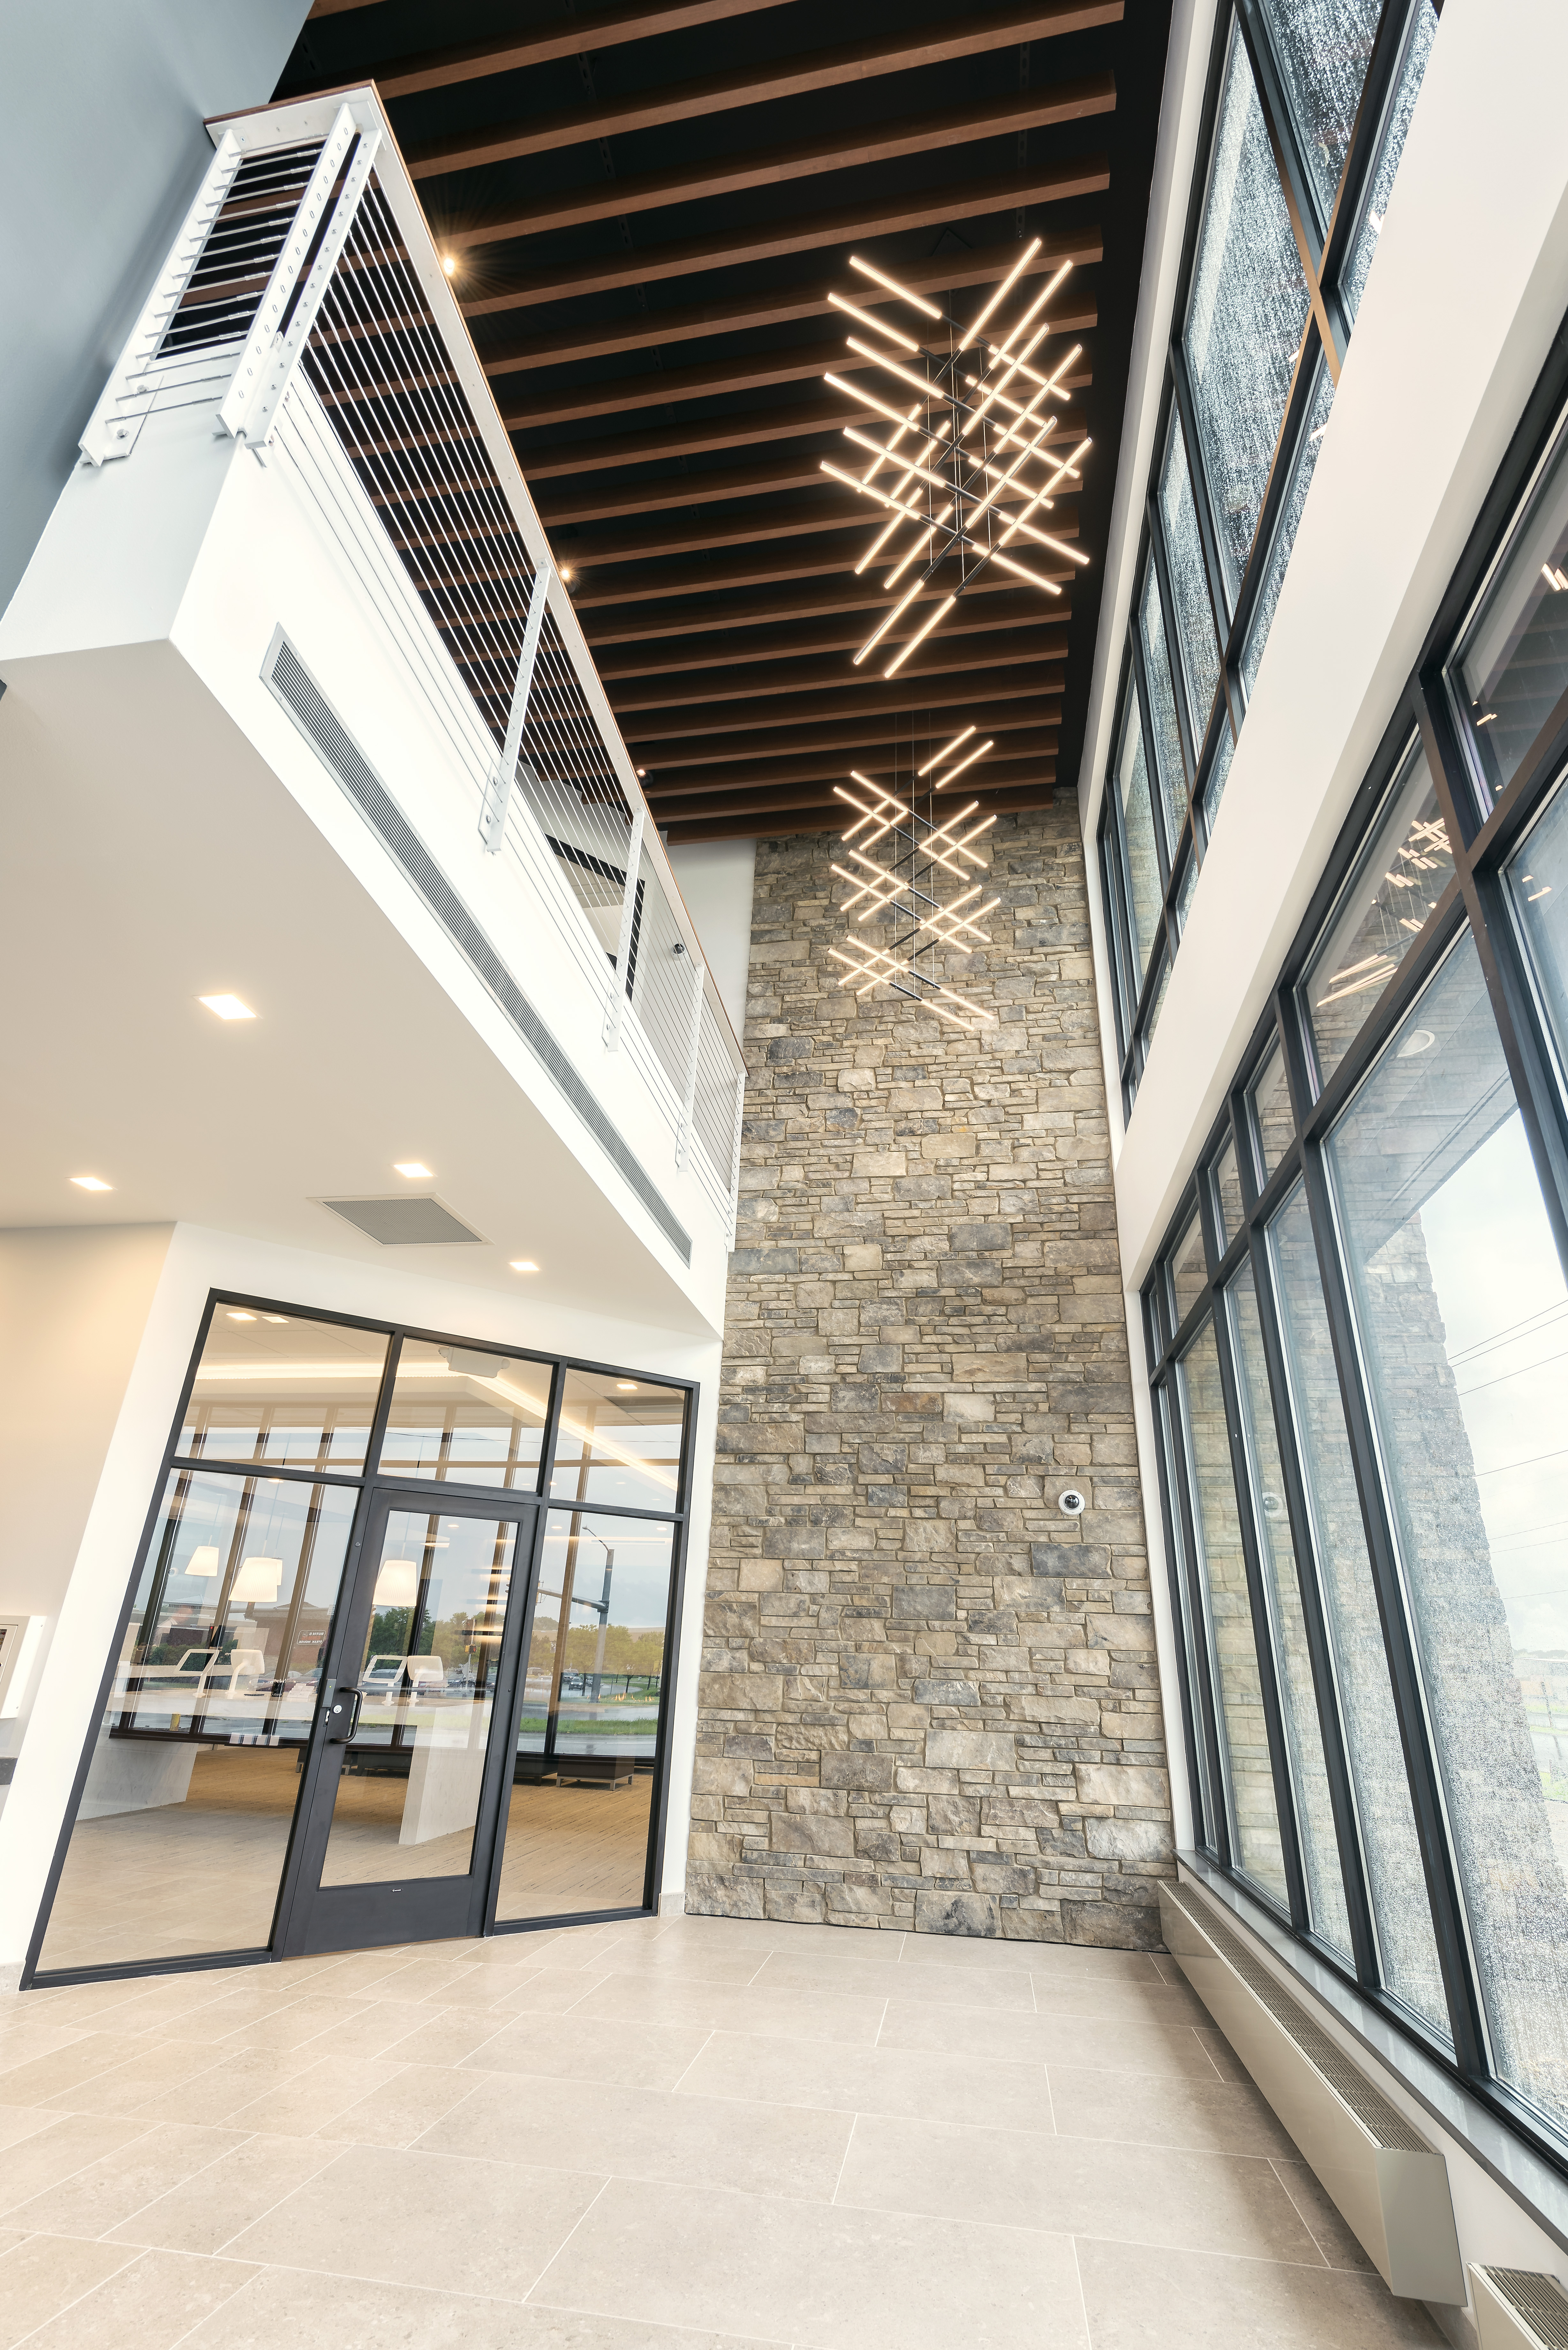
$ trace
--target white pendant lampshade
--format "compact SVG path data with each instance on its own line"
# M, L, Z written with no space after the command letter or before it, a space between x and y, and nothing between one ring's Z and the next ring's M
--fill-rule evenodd
M384 1562L379 1571L373 1601L377 1607L406 1606L414 1604L418 1595L419 1571L417 1564L410 1560L396 1559Z
M194 1549L183 1570L189 1575L207 1580L220 1575L222 1565L220 1549L214 1544L202 1544Z
M274 1602L277 1599L283 1574L283 1563L281 1559L254 1555L244 1558L230 1593L231 1599L240 1602Z

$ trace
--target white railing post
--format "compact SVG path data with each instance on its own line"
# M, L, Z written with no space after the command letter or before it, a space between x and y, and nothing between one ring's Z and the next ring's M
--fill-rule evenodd
M693 1120L701 1042L701 1030L705 992L705 968L701 958L689 948L687 951L692 965L693 988L687 1069L682 1112L677 1137L676 1166L682 1170L687 1164Z
M174 244L78 443L93 466L130 454L151 404L151 387L138 380L154 361L165 328L180 307L212 228L225 203L244 151L232 126L225 130ZM124 404L142 392L147 395L146 404L133 410Z
M738 1196L741 1164L746 1072L743 1066L735 1072L732 1146L729 1190L728 1236L727 1246L732 1253L735 1244L738 1218Z
M646 813L640 802L632 813L626 850L626 867L617 955L607 998L603 1038L606 1048L613 1051L618 1047L623 1012L628 999L628 981L631 972L631 953L637 921L641 858Z
M218 415L232 437L255 449L269 441L296 363L304 349L367 184L382 136L379 123L361 133L348 105L340 108L325 143L258 309ZM282 322L342 166L358 137L358 143L328 224L285 332Z
M515 777L547 599L549 573L542 568L535 574L530 594L524 639L514 682L507 729L499 765L493 777L481 816L480 831L487 854L497 854L504 844L506 818Z

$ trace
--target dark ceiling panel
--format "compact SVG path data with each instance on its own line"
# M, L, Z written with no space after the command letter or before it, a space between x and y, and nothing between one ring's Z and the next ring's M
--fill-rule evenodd
M1168 25L1169 0L1022 0L968 11L941 0L687 0L587 11L561 0L318 0L276 95L378 80L552 542L659 820L677 841L815 828L842 820L833 788L853 767L892 785L969 718L997 742L971 794L988 808L1039 805L1075 772L1096 629ZM899 622L862 666L852 658L888 602L879 574L857 575L876 521L822 464L865 463L841 436L858 411L820 379L856 369L826 296L850 286L853 251L967 320L1035 235L1043 242L1029 276L1075 265L1054 306L1055 366L1065 359L1064 428L1087 428L1097 443L1080 486L1049 515L1051 531L1089 553L1086 570L1036 548L1052 596L987 573L889 681L881 671L914 631ZM483 544L459 546L399 503L388 521L449 589L485 577ZM464 663L481 653L459 594L449 598L448 640ZM859 280L865 307L885 299Z

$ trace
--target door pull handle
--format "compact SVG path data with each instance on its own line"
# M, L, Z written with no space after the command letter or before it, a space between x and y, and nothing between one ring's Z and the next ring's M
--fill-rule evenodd
M327 1742L345 1744L351 1741L358 1726L362 1700L360 1690L340 1690L327 1710Z

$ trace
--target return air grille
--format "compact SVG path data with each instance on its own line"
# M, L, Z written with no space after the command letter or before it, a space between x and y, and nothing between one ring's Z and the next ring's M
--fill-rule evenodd
M483 1237L460 1220L431 1194L410 1197L337 1198L322 1200L322 1204L378 1243L387 1246L419 1245L482 1244Z
M431 911L680 1256L688 1266L692 1253L691 1238L526 997L501 957L337 718L280 629L275 632L261 673L264 680Z
M1427 2151L1426 2144L1389 2101L1381 2095L1362 2072L1311 2019L1233 1931L1216 1917L1211 1908L1195 1903L1179 1886L1166 1890L1213 1945L1374 2138L1383 2147L1415 2153Z
M1517 2338L1542 2350L1568 2350L1568 2299L1553 2277L1542 2272L1479 2266L1471 2271L1521 2328ZM1487 2345L1491 2334L1484 2304L1477 2308L1482 2344Z

